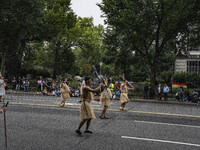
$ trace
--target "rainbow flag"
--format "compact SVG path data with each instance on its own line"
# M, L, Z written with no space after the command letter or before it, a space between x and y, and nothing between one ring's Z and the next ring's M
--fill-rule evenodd
M174 91L178 91L179 87L182 85L185 91L186 89L187 91L187 85L183 83L172 82L172 90Z

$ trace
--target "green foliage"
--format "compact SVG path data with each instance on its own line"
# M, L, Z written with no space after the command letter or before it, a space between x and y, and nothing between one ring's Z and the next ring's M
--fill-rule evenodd
M57 74L61 74L72 69L75 58L71 48L73 43L71 34L71 30L76 23L76 17L70 7L70 0L36 0L32 1L20 0L13 0L11 4L10 1L0 1L0 29L1 27L0 34L2 35L0 39L0 43L1 65L2 72L6 72L10 75L20 75L23 69L24 70L28 71L35 66L37 72L37 68L45 68L51 71L54 77Z
M145 78L147 79L143 82L138 82L138 85L150 85L150 78Z
M3 74L6 72L10 75L16 74L20 74L21 70L21 66L24 55L30 51L26 49L26 42L27 42L40 39L42 29L42 25L43 11L45 7L44 2L43 0L25 1L27 0L16 0L10 1L2 0L4 1L0 1L0 33L1 37L0 38L1 70Z
M195 88L200 87L199 85L200 81L200 75L199 75L195 73L188 74L183 72L179 73L175 73L173 76L173 82L178 82L187 84L188 88Z
M78 88L80 85L78 81L74 80L70 81L69 82L69 86L72 88Z
M199 28L199 4L198 0L185 1L175 1L169 0L165 1L151 0L137 1L139 0L103 0L99 6L103 12L106 17L106 23L108 24L108 28L106 36L106 44L111 52L112 53L114 52L118 58L117 62L122 65L116 65L124 68L124 73L129 73L130 51L133 52L138 59L138 65L143 61L149 65L144 65L144 71L148 66L150 70L149 75L151 80L151 84L155 85L157 73L159 75L163 70L161 64L166 62L168 68L171 64L169 60L164 56L172 56L173 52L178 53L178 51L182 50L186 43L185 41L189 42L187 39L191 32L191 30L195 29L197 34L198 30L190 25L196 24Z
M183 72L179 72L181 73L175 73L173 77L173 81L176 82L185 83L187 80L187 74Z
M75 65L78 66L80 75L91 75L92 71L92 67L93 65L99 67L99 63L103 60L105 50L106 50L103 43L102 42L102 36L104 31L102 26L101 25L97 26L94 26L93 23L93 19L91 18L80 18L79 16L78 21L74 29L73 29L77 36L76 43L77 43L75 48L74 49L74 53L76 57Z
M157 77L157 84L161 83L162 84L166 84L164 83L169 84L171 83L172 75L173 77L173 72L170 70L166 71L161 72L161 73L159 77L158 79Z
M142 82L149 83L148 78L151 82L170 82L172 74L170 69L175 59L176 55L181 53L180 50L184 49L185 45L193 45L187 42L195 41L199 29L199 0L185 1L175 1L169 0L165 1L149 0L144 1L132 0L104 0L99 5L106 17L107 27L106 32L102 25L94 26L93 22L93 18L85 18L77 17L71 8L71 0L16 0L10 1L2 0L0 3L0 56L1 72L7 74L7 78L14 76L25 76L30 73L35 77L39 76L56 78L57 76L80 75L87 75L91 76L93 64L100 71L100 62L104 62L101 68L101 73L108 77L112 76L115 80L121 78L118 76L124 73L126 78L135 82ZM199 85L199 77L196 75L189 75L186 80L188 85L193 86ZM175 77L175 79L183 81L182 77Z

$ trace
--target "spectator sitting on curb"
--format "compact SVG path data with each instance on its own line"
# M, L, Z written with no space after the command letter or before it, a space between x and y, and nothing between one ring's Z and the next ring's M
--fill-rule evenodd
M178 92L175 94L175 98L172 98L172 100L177 101L179 101L179 97Z
M79 97L80 96L80 92L79 88L76 88L75 91L74 95L75 94L74 96Z
M43 93L43 95L49 96L48 91L47 93L47 88L45 87L42 93Z
M60 90L59 89L60 85L58 81L56 81L56 85L55 96L60 96Z

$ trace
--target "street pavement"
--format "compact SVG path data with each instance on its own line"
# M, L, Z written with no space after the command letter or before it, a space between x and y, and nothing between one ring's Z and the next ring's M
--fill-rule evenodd
M62 108L57 107L61 100L60 97L48 96L37 94L11 93L7 93L5 100L10 102L6 111L7 127L8 149L11 150L122 150L158 150L162 149L179 150L200 150L200 108L195 105L191 104L188 105L170 102L164 102L137 100L133 98L126 106L127 111L119 111L119 100L111 100L111 105L107 113L110 119L100 119L99 116L102 110L102 108L97 101L92 102L93 107L97 118L92 121L90 129L94 133L90 134L83 133L82 137L78 136L75 131L80 122L80 108L79 97L71 98L67 100L67 106ZM5 149L4 130L4 118L1 113L0 120L0 150ZM81 131L84 132L85 124Z

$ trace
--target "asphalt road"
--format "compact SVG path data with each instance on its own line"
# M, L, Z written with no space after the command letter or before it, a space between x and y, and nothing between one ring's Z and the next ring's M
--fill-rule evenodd
M126 105L128 112L123 112L119 111L119 101L115 100L111 101L111 105L108 111L108 115L110 119L99 119L102 107L96 102L92 102L97 119L93 120L92 121L90 129L94 133L90 134L83 133L82 137L76 135L75 131L80 121L79 102L79 98L72 98L68 99L66 107L62 108L58 107L61 98L52 96L46 97L40 95L8 94L5 100L10 102L6 112L7 124L8 149L11 150L117 150L159 150L163 149L178 150L200 150L200 107L192 105L181 105L165 103L149 103L132 101ZM4 130L4 119L1 113L0 120L0 150L5 149ZM82 132L86 129L83 125Z

